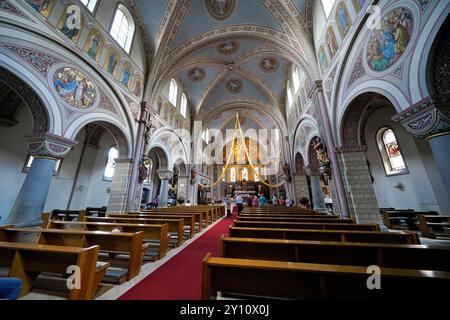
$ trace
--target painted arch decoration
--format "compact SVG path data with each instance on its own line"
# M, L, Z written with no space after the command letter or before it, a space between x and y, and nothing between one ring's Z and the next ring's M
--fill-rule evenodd
M61 67L53 74L53 85L59 97L65 102L71 106L80 109L87 109L93 106L97 97L96 89L94 84L83 72L71 67Z
M384 71L398 61L405 51L412 36L414 24L411 11L404 7L394 9L389 12L381 19L380 28L373 30L367 45L366 54L366 60L370 68L374 71Z

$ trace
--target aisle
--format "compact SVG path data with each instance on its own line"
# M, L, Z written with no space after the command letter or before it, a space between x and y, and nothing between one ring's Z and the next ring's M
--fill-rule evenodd
M200 237L171 259L118 298L118 300L199 300L201 297L202 273L202 261L206 254L211 251L214 256L220 255L220 237L224 234L228 234L228 228L232 223L232 219L224 218Z

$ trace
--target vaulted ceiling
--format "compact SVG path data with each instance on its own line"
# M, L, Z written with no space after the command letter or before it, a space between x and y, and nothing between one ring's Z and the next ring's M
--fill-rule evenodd
M293 62L303 70L311 82L318 76L310 32L312 0L134 0L154 49L153 65L148 76L145 99L153 103L171 78L175 78L182 87L187 96L195 119L204 119L223 106L237 103L242 110L246 104L267 109L266 114L271 114L279 119L283 119L287 70Z

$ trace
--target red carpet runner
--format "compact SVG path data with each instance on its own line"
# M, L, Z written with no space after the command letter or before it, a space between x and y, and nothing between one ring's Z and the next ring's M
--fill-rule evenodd
M202 260L208 252L212 252L213 256L219 256L220 252L220 237L224 234L228 234L228 228L232 223L232 219L228 218L224 218L200 237L176 255L121 296L118 300L197 300L201 299L202 274Z

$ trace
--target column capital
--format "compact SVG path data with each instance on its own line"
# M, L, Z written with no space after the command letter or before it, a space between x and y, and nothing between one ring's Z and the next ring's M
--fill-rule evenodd
M438 135L446 134L450 134L450 96L436 95L432 95L414 104L410 107L394 116L391 119L402 124L410 133L417 137L428 139Z
M169 170L157 170L158 175L161 180L166 180L170 179L173 175L173 171Z
M25 136L29 144L29 150L31 154L36 157L37 156L55 158L57 159L62 158L68 154L72 148L77 142L73 140L49 133L42 134L31 134Z
M315 94L321 91L323 92L323 85L322 80L316 80L315 79L314 84L309 93L308 96L309 99L312 99L314 94Z

